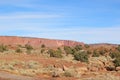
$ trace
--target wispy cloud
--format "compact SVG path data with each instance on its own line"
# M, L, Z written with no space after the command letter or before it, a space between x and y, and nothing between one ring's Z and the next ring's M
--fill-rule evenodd
M120 44L119 40L120 42L119 34L120 34L119 30L120 32L120 27L116 27L118 28L80 28L74 29L76 28L72 29L68 28L69 29L62 29L64 28L60 29L54 29L56 30L52 29L48 30L46 28L46 31L43 31L43 30L39 32L28 34L25 35L27 36L40 37L47 38L60 39L64 39L69 40L67 39L72 40L76 40L88 43L118 43Z
M86 0L88 1L82 0L83 1L78 0L74 1L70 0L61 0L57 1L53 0L1 0L0 3L0 7L2 8L0 11L0 35L12 35L38 37L46 38L63 39L76 40L85 42L89 43L102 42L110 42L115 43L113 42L120 43L120 37L119 39L120 29L120 21L119 12L120 14L119 5L120 0L109 0L109 2L104 0ZM74 26L75 27L70 27L70 26ZM110 26L112 26L113 24L113 27L111 27ZM109 26L110 27L107 27L105 26Z
M80 28L82 27L70 28L72 27L65 28L61 27L63 28L58 27L60 28L50 27L32 27L28 26L30 27L23 27L12 29L6 32L8 32L12 34L10 35L25 36L36 37L45 38L58 39L73 40L81 41L87 43L118 43L120 44L119 40L120 41L119 35L120 33L119 30L120 32L120 27L115 27L97 28L92 27L88 28L89 27L85 28L84 27ZM22 32L24 33L18 34L16 33L20 32L18 33Z
M47 14L35 13L23 12L25 13L19 12L17 13L16 13L5 15L0 15L0 19L36 19L49 18L57 18L62 17L62 15L52 14Z
M32 1L33 2L35 0L1 0L0 3L0 4L4 5L5 4L13 5L22 4L28 3Z
M0 28L0 34L7 35L23 36L36 37L44 38L59 39L74 40L81 41L87 43L101 43L105 42L112 43L119 43L120 45L120 40L119 36L120 32L118 31L120 31L120 27L119 26L115 27L117 26L111 27L104 27L106 28L100 27L82 27L78 26L72 27L57 27L41 26L35 26L31 25L27 26L23 25L24 26L21 25L17 26L3 26L5 27L0 26L1 30Z
M40 7L38 8L42 7L45 7L45 5L41 4L42 5L38 4L34 4L40 1L43 1L41 0L2 0L1 2L0 0L0 5L7 5L17 7L30 8L35 8L33 9Z

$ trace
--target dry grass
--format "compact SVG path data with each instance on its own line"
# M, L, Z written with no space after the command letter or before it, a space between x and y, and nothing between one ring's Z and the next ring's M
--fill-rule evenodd
M2 60L4 61L0 61L0 70L8 71L14 73L18 74L27 75L31 76L37 74L37 73L41 73L40 67L41 69L42 67L42 65L36 61L31 61L25 62L16 60L12 61L8 61L10 62L6 61Z
M115 76L111 74L107 73L108 74L101 74L103 75L97 74L96 76L87 78L82 79L83 80L120 80L120 77ZM81 79L77 79L80 80L81 80Z

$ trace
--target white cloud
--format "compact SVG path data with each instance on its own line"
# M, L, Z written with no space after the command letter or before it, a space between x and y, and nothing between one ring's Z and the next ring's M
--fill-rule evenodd
M22 27L16 30L13 31L17 31L12 33L16 33L18 31L19 33L19 29L21 31L26 31L21 34L17 34L18 36L22 36L37 37L43 38L58 39L73 40L77 41L81 41L87 43L118 43L120 44L119 40L120 42L119 34L120 34L119 30L120 32L120 27L112 27L102 28L104 27L98 28L91 27L87 28L89 27L85 28L77 27L72 28L68 27L69 28L65 28L61 27L63 28L58 27L54 28L56 27Z
M39 8L37 7L41 5L34 4L32 3L38 0L1 0L0 3L0 5L7 5L17 7L31 8Z
M16 4L20 4L27 3L35 0L1 0L0 3L0 4L4 4L2 5L7 4L14 4L15 5Z
M38 12L39 13L35 12L34 13L28 12L16 12L18 13L14 13L5 15L0 15L0 19L37 19L41 18L39 19L44 18L54 18L63 17L61 15L53 14L42 14Z

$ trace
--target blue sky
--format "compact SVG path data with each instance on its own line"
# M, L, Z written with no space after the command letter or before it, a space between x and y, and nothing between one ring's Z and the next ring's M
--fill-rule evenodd
M3 36L21 36L36 37L43 38L58 39L73 40L88 43L116 43L120 44L120 36L119 38L120 32L120 0L1 0L0 3L0 35Z

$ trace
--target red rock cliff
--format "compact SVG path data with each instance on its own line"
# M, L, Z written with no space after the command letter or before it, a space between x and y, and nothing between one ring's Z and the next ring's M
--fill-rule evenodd
M15 45L22 45L29 44L35 47L38 47L42 45L43 44L48 47L52 47L50 48L54 47L67 46L84 45L84 43L80 42L73 41L67 40L54 40L50 39L36 38L23 37L19 37L5 36L0 36L0 44L10 45L14 46Z

